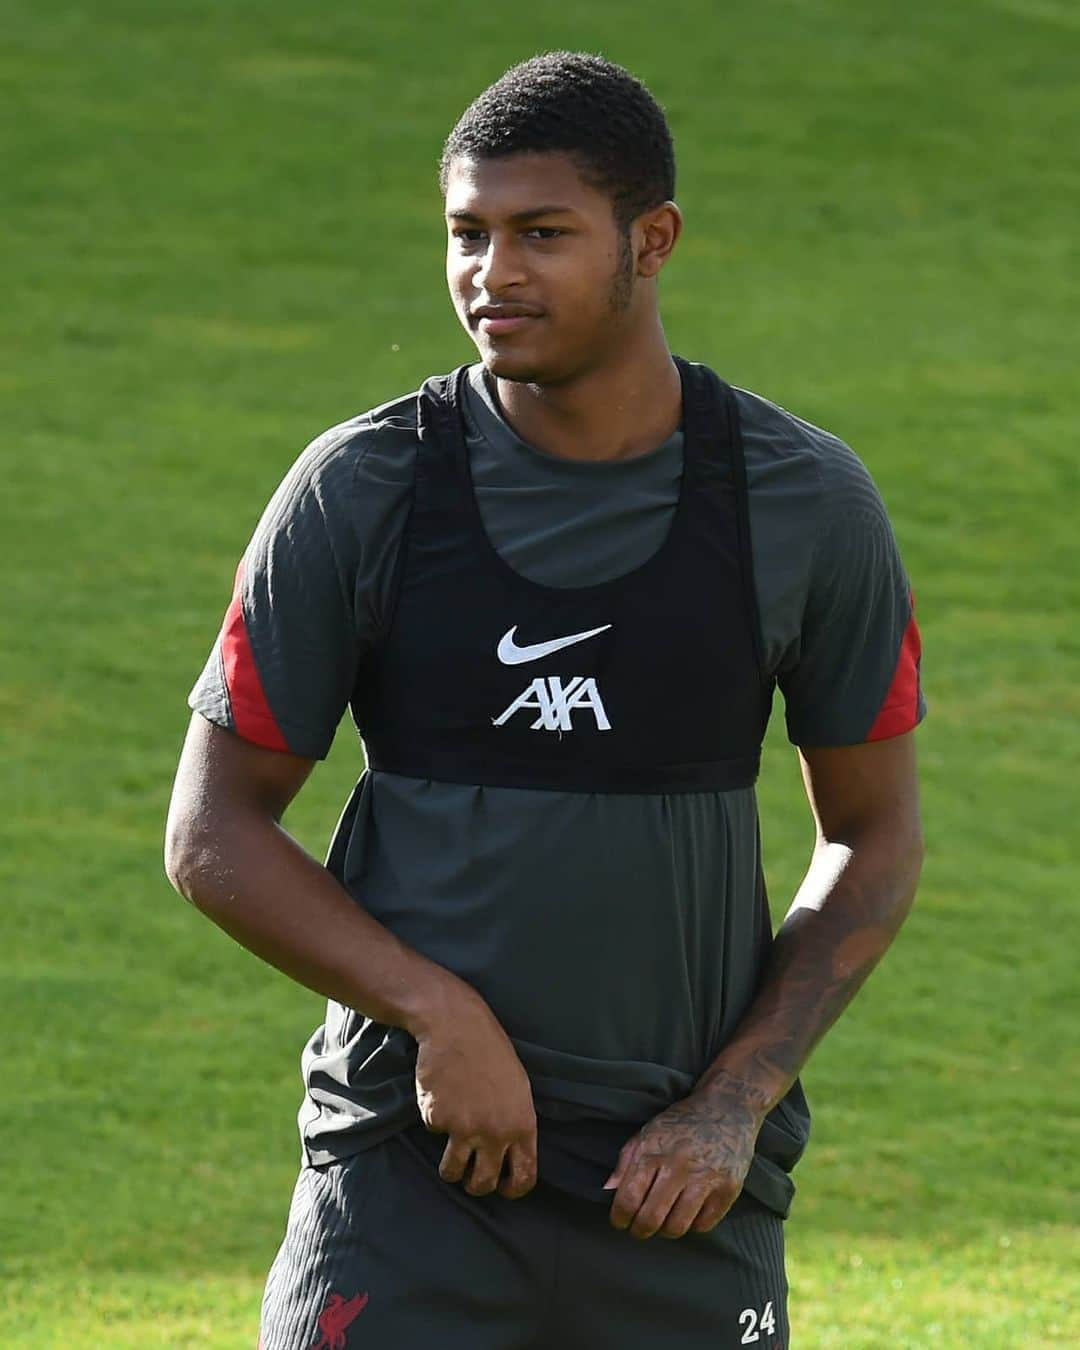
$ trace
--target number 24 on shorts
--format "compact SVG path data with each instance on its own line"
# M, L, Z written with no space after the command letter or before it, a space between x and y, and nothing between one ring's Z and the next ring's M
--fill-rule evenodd
M773 1310L773 1302L769 1300L760 1314L753 1308L746 1308L740 1312L738 1320L740 1326L744 1329L740 1344L746 1345L755 1343L759 1341L761 1333L770 1334L774 1331L776 1325Z

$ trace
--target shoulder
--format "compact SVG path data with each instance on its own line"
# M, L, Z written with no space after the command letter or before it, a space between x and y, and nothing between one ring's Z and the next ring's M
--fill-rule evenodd
M329 485L341 488L358 479L370 477L381 481L407 483L411 478L417 443L417 395L413 391L329 427L311 440L294 462L286 478L297 492Z
M808 616L841 601L855 580L891 583L896 570L895 545L881 499L865 466L848 444L836 435L750 390L735 388L746 463L752 554L767 669L782 676L805 660ZM869 570L855 565L858 559L870 560Z
M859 457L839 436L801 417L757 393L736 387L734 391L738 407L747 466L761 480L780 475L795 479L804 478L820 492L852 477L869 480L869 474Z
M334 533L371 523L408 500L413 482L417 443L417 396L413 391L334 424L313 438L291 464L266 508L260 523L260 533L275 533L292 528L298 519L314 519Z
M754 514L779 512L782 517L797 515L804 531L828 532L837 520L859 515L885 520L885 510L877 486L862 459L842 438L750 390L736 388L751 504Z

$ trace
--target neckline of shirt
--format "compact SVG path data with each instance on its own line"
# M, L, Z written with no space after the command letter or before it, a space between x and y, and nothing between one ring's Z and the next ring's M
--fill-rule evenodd
M681 427L654 449L626 459L606 460L577 460L555 455L531 444L520 437L504 416L488 383L486 370L481 362L469 367L464 385L465 396L463 403L467 422L475 433L499 449L510 449L543 465L553 471L571 474L651 471L669 460L675 460L681 465L684 437Z

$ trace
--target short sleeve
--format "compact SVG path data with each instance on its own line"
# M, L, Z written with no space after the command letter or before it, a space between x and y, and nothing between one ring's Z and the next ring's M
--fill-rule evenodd
M317 760L325 757L354 690L360 665L374 647L407 502L413 436L398 434L387 449L385 436L358 419L324 434L299 457L267 506L237 568L232 597L216 642L187 702L194 711L259 746Z
M846 446L836 440L821 467L822 478L819 514L795 662L780 673L779 682L785 698L788 735L793 744L809 747L844 746L898 736L913 729L927 712L920 685L921 641L914 614L914 599L884 504L866 468Z

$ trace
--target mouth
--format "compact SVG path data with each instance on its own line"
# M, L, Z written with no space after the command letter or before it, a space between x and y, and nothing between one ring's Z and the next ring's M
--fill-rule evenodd
M541 316L537 311L515 306L498 307L494 306L481 306L470 314L473 325L489 336L499 336L519 331Z

